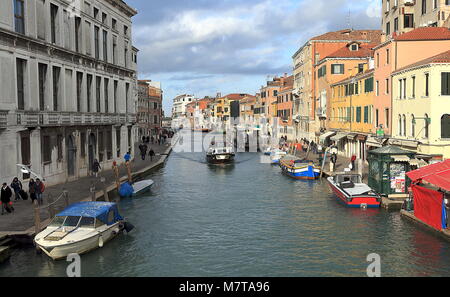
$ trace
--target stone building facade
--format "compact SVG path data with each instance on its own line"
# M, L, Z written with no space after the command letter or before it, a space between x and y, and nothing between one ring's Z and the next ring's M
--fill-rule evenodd
M47 186L89 175L94 159L98 159L104 168L108 168L114 160L121 160L126 151L133 150L136 132L137 81L136 77L137 49L132 46L131 31L131 19L137 12L120 0L74 0L70 2L58 0L0 0L0 110L0 161L0 180L8 182L16 175L23 180L29 179L28 175L22 173L16 164L24 164L45 178Z

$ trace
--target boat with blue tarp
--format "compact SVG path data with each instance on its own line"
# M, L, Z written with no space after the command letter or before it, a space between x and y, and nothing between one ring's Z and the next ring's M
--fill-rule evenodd
M36 235L35 240L36 246L51 258L55 260L66 258L70 254L74 253L79 254L83 254L100 247L123 231L130 232L134 227L123 218L120 214L116 203L104 202L79 202L69 206L61 212L57 214L50 224L43 231Z
M313 161L301 159L295 156L287 155L281 159L280 164L283 174L295 179L306 180L315 180L319 178L321 173L321 168L315 165Z

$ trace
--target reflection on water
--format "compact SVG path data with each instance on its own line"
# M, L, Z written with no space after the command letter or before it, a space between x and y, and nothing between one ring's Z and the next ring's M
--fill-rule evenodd
M421 230L400 218L399 214L373 209L349 209L339 204L324 181L297 181L282 175L279 167L260 163L260 155L247 153L237 154L235 164L224 166L213 166L206 164L203 153L173 153L164 167L150 176L156 182L151 192L142 197L123 200L120 204L120 210L136 227L130 234L118 237L101 248L82 257L82 276L365 276L367 265L366 258L369 253L377 253L381 256L383 276L447 276L450 272L450 244ZM52 262L45 255L37 255L33 249L15 251L10 261L0 266L0 276L64 276L68 262Z

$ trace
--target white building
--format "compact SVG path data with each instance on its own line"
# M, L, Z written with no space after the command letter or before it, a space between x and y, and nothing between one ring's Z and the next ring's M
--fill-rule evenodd
M178 96L173 99L172 116L172 127L179 127L185 121L187 113L187 109L186 107L187 105L195 100L194 96L192 95L183 94Z
M98 159L106 169L113 161L121 159L126 152L134 147L137 95L136 65L137 61L137 49L132 46L131 33L131 19L137 12L120 0L0 0L0 161L0 181L10 182L14 176L27 180L28 176L22 174L16 164L30 165L32 170L45 178L47 186L89 175L94 159Z

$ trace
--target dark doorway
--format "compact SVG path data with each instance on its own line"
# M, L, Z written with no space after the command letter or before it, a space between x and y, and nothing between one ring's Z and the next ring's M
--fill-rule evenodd
M69 135L67 139L67 147L68 151L67 160L68 172L68 176L73 176L75 175L76 161L76 154L77 150L75 144L74 139L72 135Z
M30 166L31 164L31 158L30 139L30 133L27 131L21 133L21 161L23 165ZM22 179L25 180L30 178L30 174L28 172L27 174L23 174L23 175Z
M91 133L89 136L88 149L88 156L89 166L88 171L91 172L95 157L96 153L96 137L94 133Z

